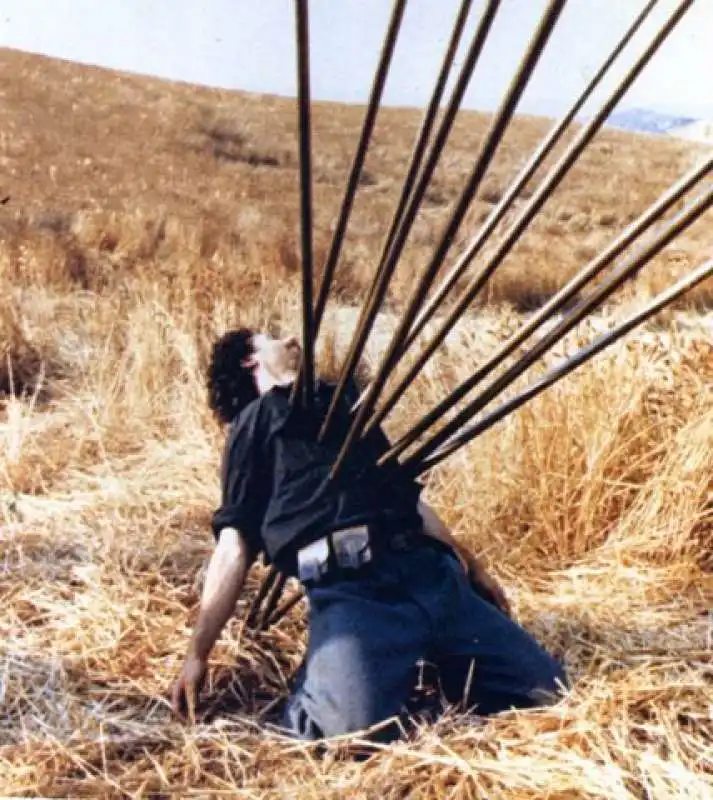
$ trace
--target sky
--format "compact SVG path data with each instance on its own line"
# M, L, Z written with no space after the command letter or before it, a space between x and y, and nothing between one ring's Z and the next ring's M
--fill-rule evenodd
M287 0L0 0L0 46L47 54L81 62L220 87L286 95L295 94L294 2ZM554 115L566 109L645 4L643 0L569 0L518 110L528 113ZM392 5L391 0L312 0L310 7L312 97L351 103L365 103ZM694 5L618 108L643 108L675 114L713 119L713 0L695 0ZM461 0L410 0L403 24L384 99L390 105L417 106L426 104ZM503 0L496 22L465 99L464 106L486 110L495 109L544 7L546 0ZM612 73L612 81L629 66L680 0L661 0ZM485 0L475 0L468 30L472 31Z

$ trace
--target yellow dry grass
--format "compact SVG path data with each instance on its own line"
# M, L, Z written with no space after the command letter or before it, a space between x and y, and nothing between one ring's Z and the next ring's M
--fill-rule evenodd
M713 792L713 580L710 455L713 444L711 316L700 308L673 311L549 391L435 471L428 481L427 496L460 537L481 552L508 589L518 619L566 663L575 686L555 708L502 715L477 728L456 713L360 763L344 758L341 743L329 744L325 754L284 739L261 723L304 651L303 609L299 606L278 628L255 637L241 627L245 600L216 648L205 715L197 728L185 728L170 715L165 694L180 665L196 610L202 570L212 547L207 525L217 498L221 434L204 406L203 372L211 339L236 321L288 330L299 327L293 110L288 101L177 86L0 50L0 195L11 196L0 212L0 391L5 393L0 416L0 796L114 796L598 798L709 798ZM451 338L389 422L400 431L465 376L521 319L521 310L537 303L700 156L687 144L603 133L493 284L488 298ZM343 349L355 320L352 306L367 284L418 116L408 110L385 112L339 280L339 299L330 309L321 355L325 369ZM323 106L317 113L317 250L323 253L360 118L360 109ZM482 115L466 114L407 255L390 303L397 308L422 257L433 244L485 123ZM606 325L711 251L710 213L599 318ZM546 121L523 118L517 125L473 211L470 229L546 129ZM367 356L376 360L393 317L385 315ZM562 347L568 351L590 335L585 324ZM708 303L710 285L698 291L699 307Z

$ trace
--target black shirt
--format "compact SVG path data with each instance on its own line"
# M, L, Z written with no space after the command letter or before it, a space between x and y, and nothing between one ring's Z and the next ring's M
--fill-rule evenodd
M388 528L399 525L412 527L420 523L417 507L420 485L393 472L387 477L376 471L375 462L388 446L388 440L379 429L363 440L336 482L328 477L350 423L349 408L354 396L345 401L335 418L334 433L324 442L317 442L317 436L334 390L332 385L319 381L315 394L314 409L309 413L289 400L291 387L277 387L250 403L230 426L223 455L222 474L222 504L213 517L213 530L216 538L224 527L236 527L256 552L265 551L268 560L291 572L297 548L333 530L366 523Z

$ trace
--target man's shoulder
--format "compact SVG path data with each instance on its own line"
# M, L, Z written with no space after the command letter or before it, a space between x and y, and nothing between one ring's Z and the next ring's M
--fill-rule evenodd
M250 428L260 413L260 405L261 397L257 397L241 409L240 414L231 422L231 432L241 431Z
M267 437L280 431L292 420L302 419L299 403L292 404L292 385L273 387L270 391L252 400L241 412L231 424L228 440L232 441L260 437ZM316 405L315 412L321 417L329 406L338 384L320 379L316 385ZM355 387L348 386L342 402L342 413L347 412L358 397Z
M256 398L243 408L240 413L231 424L228 439L233 440L251 438L267 435L289 414L290 405L290 397L289 390L279 387L284 390L279 392L273 390Z
M316 396L321 399L323 403L330 403L339 386L338 382L319 378L316 384ZM361 389L354 378L350 378L346 383L341 393L342 397L342 404L351 408L356 403L359 398L361 393Z
M229 449L237 442L247 440L252 438L256 435L261 417L263 413L261 406L261 402L262 398L258 397L247 404L233 420L229 426L226 439L226 443Z

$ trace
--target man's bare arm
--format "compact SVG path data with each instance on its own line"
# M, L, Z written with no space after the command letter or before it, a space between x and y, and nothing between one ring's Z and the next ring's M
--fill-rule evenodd
M509 603L501 586L489 574L474 554L455 539L449 529L432 508L423 502L419 500L418 511L422 519L425 533L447 545L456 555L473 585L479 593L483 594L501 610L506 614L510 615L511 611Z
M458 557L466 572L470 571L467 558L467 552L464 547L457 542L451 533L450 530L431 507L422 501L418 502L418 512L422 519L425 533L433 538L437 539L453 550L454 554Z
M175 712L183 717L187 713L193 719L197 699L204 677L208 657L223 628L233 613L244 586L248 571L254 560L254 555L239 532L232 528L226 528L221 532L218 543L212 556L206 573L199 614L183 668L173 688L172 700Z

